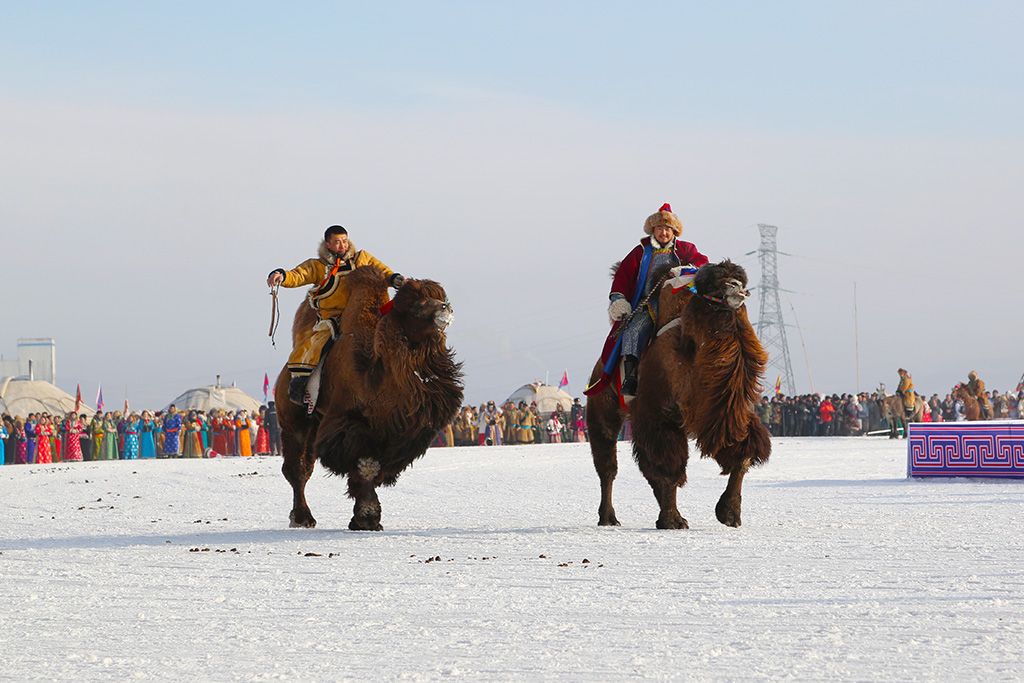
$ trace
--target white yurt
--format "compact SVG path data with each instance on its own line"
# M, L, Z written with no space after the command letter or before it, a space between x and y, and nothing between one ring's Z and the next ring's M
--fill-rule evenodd
M75 409L75 397L65 392L49 382L17 379L6 377L0 379L0 413L7 413L14 417L26 417L32 413L45 413L62 416ZM91 416L96 410L83 404L78 407L78 413Z
M261 402L235 387L222 387L218 384L193 388L184 392L164 407L165 412L173 403L179 412L186 412L190 410L201 410L207 413L218 410L233 411L244 409L251 415L257 415Z
M535 402L542 418L546 420L559 404L568 413L571 409L573 402L572 396L557 387L537 382L522 386L510 395L507 400L518 406L520 401L525 401L528 405Z

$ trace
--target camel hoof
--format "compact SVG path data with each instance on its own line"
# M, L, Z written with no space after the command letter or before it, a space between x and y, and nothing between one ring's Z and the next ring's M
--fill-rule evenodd
M740 501L728 501L721 499L716 506L716 518L724 525L735 528L741 526Z
M349 524L349 529L355 531L383 531L383 526L378 522L371 520L360 520L357 518L353 517Z
M314 528L317 522L308 512L300 516L296 514L294 510L289 514L289 528Z
M677 511L676 513L659 516L656 524L656 528L661 529L689 529L688 523L686 519L681 517Z

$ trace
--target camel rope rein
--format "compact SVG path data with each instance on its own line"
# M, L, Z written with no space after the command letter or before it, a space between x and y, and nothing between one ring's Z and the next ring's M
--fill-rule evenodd
M660 289L662 285L668 277L671 272L667 271L655 282L650 291L622 321L616 331L616 337L621 336L637 313L641 311L655 293L660 294Z

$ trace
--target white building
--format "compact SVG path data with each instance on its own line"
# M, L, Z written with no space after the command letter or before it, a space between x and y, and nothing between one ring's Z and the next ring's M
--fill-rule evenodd
M22 338L17 341L18 355L17 360L8 360L0 356L0 377L12 377L17 379L36 380L45 381L55 385L55 340L51 338Z

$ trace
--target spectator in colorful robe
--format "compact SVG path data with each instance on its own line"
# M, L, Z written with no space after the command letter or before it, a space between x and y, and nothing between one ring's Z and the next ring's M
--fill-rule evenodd
M24 430L27 440L27 464L34 464L36 461L37 437L37 423L35 413L29 415L25 422Z
M92 438L92 460L97 461L102 459L102 447L105 432L103 426L104 415L101 411L97 411L94 415L89 426L89 432Z
M708 263L708 258L697 250L693 244L678 239L683 231L683 225L667 203L647 218L644 224L644 231L647 235L622 261L616 268L609 297L610 301L608 312L611 330L606 340L601 359L603 368L601 377L583 392L587 395L595 395L611 382L616 373L620 357L623 365L620 392L625 401L632 400L636 393L640 360L657 326L658 304L658 293L652 291L655 284L653 273L663 267L700 266Z
M6 427L5 420L0 423L0 465L6 465L6 449L5 444L10 435Z
M133 412L124 420L123 429L123 442L122 459L138 459L140 454L140 427L141 421L139 415Z
M251 443L251 435L250 430L251 424L246 412L243 408L237 411L235 419L235 426L237 434L238 451L238 455L247 457L252 456Z
M103 442L100 459L105 460L119 460L118 435L118 427L115 413L108 412L103 421Z
M17 444L14 432L15 430L15 420L11 415L4 413L2 417L3 426L7 434L5 438L6 443L4 465L14 464L15 453Z
M50 437L52 431L52 427L49 423L49 419L44 415L39 417L35 426L36 440L37 441L35 463L38 464L48 464L53 462Z
M164 444L163 449L163 457L178 457L180 450L180 439L183 422L181 414L177 411L176 406L172 404L169 408L168 412L163 421Z
M189 458L197 458L202 457L202 448L199 433L200 427L195 410L188 412L183 425L182 450L182 457Z
M270 452L269 438L265 423L267 410L266 406L260 406L259 411L256 417L257 429L255 450L257 455L268 455Z
M153 416L148 410L144 410L141 416L139 427L139 457L143 459L151 459L156 457L155 430L155 426Z
M84 460L81 445L81 435L85 430L85 426L74 411L69 413L65 422L66 427L65 450L65 460L70 461L80 461Z
M404 278L393 271L365 250L357 250L350 240L346 228L335 224L324 231L324 239L318 247L317 257L305 261L291 270L276 269L269 274L267 284L272 288L278 285L290 288L313 285L308 294L308 302L317 314L317 321L311 328L297 331L293 334L293 349L286 364L291 376L288 393L289 399L300 406L304 403L306 382L320 360L321 351L329 339L336 338L340 330L340 317L348 302L349 292L347 277L355 268L370 264L381 269L389 280L391 286L397 289L404 283Z
M15 464L28 464L28 440L25 429L25 421L20 416L15 418L15 430L14 434L16 441L15 460Z
M201 450L201 454L205 457L210 446L209 420L204 411L200 410L196 410L196 420L199 426L199 434Z

